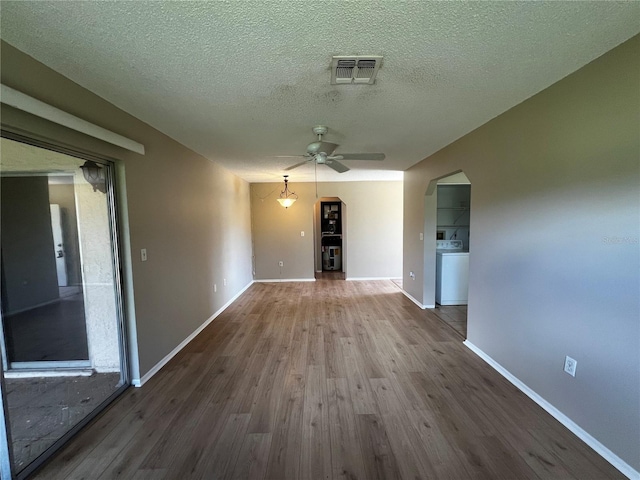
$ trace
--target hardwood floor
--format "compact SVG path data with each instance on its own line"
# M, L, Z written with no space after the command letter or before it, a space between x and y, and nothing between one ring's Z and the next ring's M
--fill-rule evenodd
M362 282L322 281L301 283L255 284L143 387L130 389L40 471L36 478L66 479L95 478L183 479L187 478L332 479L418 478L431 479L603 479L624 478L621 474L460 343L460 337L431 312L420 310L389 281Z

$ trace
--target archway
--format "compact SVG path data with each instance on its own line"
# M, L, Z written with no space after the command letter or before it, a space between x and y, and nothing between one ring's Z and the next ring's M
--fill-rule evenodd
M456 171L432 180L429 184L425 196L424 247L424 274L423 297L428 308L433 308L435 314L466 338L466 331L468 296L468 274L470 250L471 204L471 181L462 171Z

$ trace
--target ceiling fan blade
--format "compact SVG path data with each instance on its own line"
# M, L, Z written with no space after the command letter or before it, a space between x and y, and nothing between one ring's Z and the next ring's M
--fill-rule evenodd
M339 173L343 173L350 170L348 167L335 160L332 160L328 159L325 164Z
M368 160L381 161L386 158L385 154L381 153L346 153L342 154L338 154L331 157L332 159L343 160Z
M307 163L308 161L309 160L304 160L306 161L301 162L286 168L283 170L288 171L294 169Z
M273 158L303 158L308 156L306 155L280 155L276 156L273 156Z
M326 153L327 155L331 155L336 149L339 145L334 143L322 141L321 143L321 147L319 151L322 152Z

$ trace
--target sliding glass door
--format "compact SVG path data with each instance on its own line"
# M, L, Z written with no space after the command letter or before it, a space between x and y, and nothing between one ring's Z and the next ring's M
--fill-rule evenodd
M110 162L84 159L2 137L0 173L0 208L1 304L0 345L2 352L4 410L8 420L13 473L23 477L102 407L128 385L124 351L124 336L116 228L113 177Z

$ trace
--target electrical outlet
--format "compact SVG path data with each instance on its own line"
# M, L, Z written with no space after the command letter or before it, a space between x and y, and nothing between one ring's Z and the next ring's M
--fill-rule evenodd
M217 292L217 284L214 284L213 287L214 293Z
M227 280L225 279L227 278L223 279L223 285L226 286L227 284Z
M421 241L425 240L424 239L424 234L421 232L419 235L420 242Z
M574 359L566 355L564 365L564 370L565 372L573 377L575 377L576 373L577 361Z
M283 261L279 261L279 267L283 267L284 263Z

